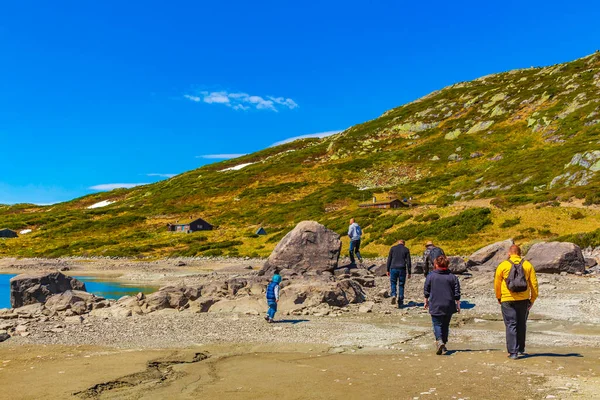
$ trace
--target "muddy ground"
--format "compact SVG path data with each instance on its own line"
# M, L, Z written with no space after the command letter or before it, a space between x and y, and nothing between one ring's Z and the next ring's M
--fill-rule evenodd
M600 390L600 282L597 277L540 275L540 298L532 310L528 334L528 356L516 361L507 360L504 339L504 327L488 273L460 277L463 290L463 311L453 319L448 355L435 356L429 315L421 306L422 277L414 276L407 285L407 298L413 306L399 311L386 300L374 305L371 313L360 313L358 305L351 305L344 314L295 316L278 313L279 323L267 324L261 316L232 313L194 313L169 310L121 319L103 319L87 318L83 324L65 325L59 333L50 332L42 325L31 326L29 336L12 338L0 345L0 399L75 398L126 399L203 398L269 399L273 398L290 399L374 398L383 399L526 399L567 398L596 399ZM73 274L108 275L118 280L159 284L190 282L214 269L235 273L253 263L246 260L210 265L209 260L176 267L175 261L143 262L105 261L61 261ZM40 267L37 260L1 260L0 272L18 272L56 267L54 260ZM386 287L386 278L378 278L376 290Z

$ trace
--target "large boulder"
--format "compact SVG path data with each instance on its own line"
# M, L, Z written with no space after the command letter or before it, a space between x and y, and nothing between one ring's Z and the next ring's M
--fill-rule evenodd
M448 256L449 264L449 269L452 273L457 274L463 274L467 272L467 265L463 258L458 256L450 256L449 258Z
M288 269L300 274L309 272L319 274L327 271L331 272L337 267L342 243L338 234L328 229L324 226L314 221L302 221L280 241L268 259L260 272L261 275L273 273L275 270Z
M21 307L25 305L37 303L45 303L49 296L71 290L86 291L85 284L77 279L67 276L59 272L54 272L50 273L22 274L11 278L10 283L10 296L11 304L13 308Z
M585 261L580 247L572 243L564 242L541 242L533 245L529 250L525 258L531 262L537 272L546 273L558 273L562 272L573 273L583 273L585 270Z
M510 248L514 243L512 239L509 239L504 241L494 243L483 248L477 251L470 256L466 264L467 268L472 269L476 269L480 271L494 271L500 263L508 258L508 252Z

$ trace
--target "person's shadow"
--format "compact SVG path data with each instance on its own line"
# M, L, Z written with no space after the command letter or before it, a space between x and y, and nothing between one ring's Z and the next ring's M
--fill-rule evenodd
M475 304L468 301L462 301L461 300L460 305L461 310L466 310L473 309L475 306Z
M272 322L277 323L285 323L294 325L300 323L305 322L309 322L309 320L307 319L284 319L282 320L276 320Z
M524 359L538 357L557 357L561 358L566 357L584 357L582 354L578 353L533 353L531 354L527 353L520 356L519 359Z
M443 355L449 356L456 353L462 353L479 352L498 351L500 350L498 349L458 349L454 350L449 350Z

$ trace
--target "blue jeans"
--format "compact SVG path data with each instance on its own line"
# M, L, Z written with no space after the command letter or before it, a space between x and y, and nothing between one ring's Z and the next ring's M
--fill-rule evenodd
M400 269L391 269L390 271L391 297L396 297L396 293L400 303L404 300L404 288L406 280L407 272L405 268Z
M354 254L357 254L356 255L360 262L361 260L362 262L362 258L360 254L360 239L358 240L352 240L350 241L350 245L349 254L351 263L354 264L355 262Z
M277 313L277 303L275 302L270 302L268 303L269 309L267 314L272 320L275 316L276 311Z
M452 314L448 315L444 315L438 316L431 315L434 333L436 341L441 341L445 344L447 343L449 334L449 326L452 316Z

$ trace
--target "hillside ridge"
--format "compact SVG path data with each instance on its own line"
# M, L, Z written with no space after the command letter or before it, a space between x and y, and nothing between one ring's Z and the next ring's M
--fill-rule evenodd
M500 237L513 237L524 243L566 237L578 239L581 244L599 245L600 216L596 205L600 200L600 52L573 61L540 68L516 69L450 85L411 102L384 112L381 116L322 139L304 139L263 150L234 159L207 165L154 184L90 195L48 207L29 205L0 206L0 226L18 230L33 230L17 239L0 241L0 255L35 256L96 255L149 256L241 255L266 256L286 231L302 220L316 220L343 234L350 216L356 217L365 231L364 252L382 256L392 242L402 237L415 246L427 239L435 239L449 248L463 253ZM192 217L201 217L220 228L212 232L181 235L166 232L166 224ZM373 198L412 198L414 207L391 210L359 209L358 204ZM482 199L490 200L490 207L464 206ZM257 238L254 231L263 225L269 235Z

